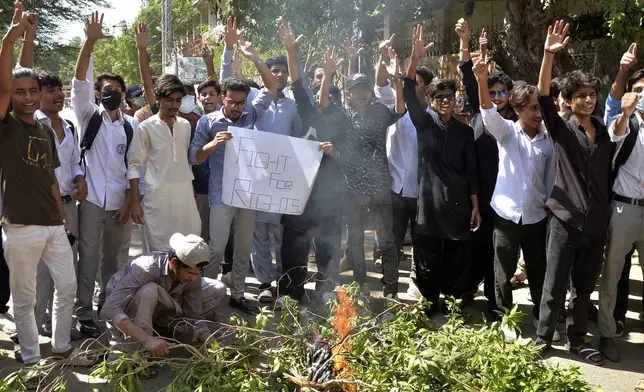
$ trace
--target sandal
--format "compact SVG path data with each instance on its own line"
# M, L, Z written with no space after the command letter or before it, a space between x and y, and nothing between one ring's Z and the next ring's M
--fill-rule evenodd
M644 392L644 379L642 379L638 381L635 387L635 392Z
M587 343L582 344L581 346L573 347L568 343L565 347L569 351L577 355L582 358L587 362L596 366L604 366L604 361L601 353L589 344ZM599 357L598 361L593 360L592 357Z

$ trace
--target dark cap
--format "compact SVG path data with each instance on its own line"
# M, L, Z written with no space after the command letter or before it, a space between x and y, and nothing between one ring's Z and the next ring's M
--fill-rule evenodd
M130 98L132 97L136 97L142 94L143 92L142 88L140 86L136 85L132 85L126 88L126 97Z
M350 75L347 82L347 89L350 90L356 87L360 86L364 86L368 88L370 88L372 84L367 75L360 73L356 73L351 75Z

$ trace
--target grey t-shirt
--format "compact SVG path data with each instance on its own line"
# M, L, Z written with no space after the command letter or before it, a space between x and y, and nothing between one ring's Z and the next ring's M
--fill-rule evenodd
M52 131L38 122L31 124L20 120L10 113L0 122L0 174L1 196L3 203L1 224L15 224L49 226L63 225L58 209L57 203L52 193L52 186L56 180L54 171L60 164Z

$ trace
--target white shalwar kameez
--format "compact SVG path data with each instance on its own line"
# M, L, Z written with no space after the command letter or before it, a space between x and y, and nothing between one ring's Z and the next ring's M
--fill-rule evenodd
M193 175L188 159L188 151L191 134L191 124L178 116L172 130L157 114L140 124L134 135L128 154L128 180L140 177L142 164L146 168L143 174L144 194L142 205L144 213L144 221L143 230L145 251L169 251L169 237L178 231L184 235L192 234L201 235L201 222L192 185Z

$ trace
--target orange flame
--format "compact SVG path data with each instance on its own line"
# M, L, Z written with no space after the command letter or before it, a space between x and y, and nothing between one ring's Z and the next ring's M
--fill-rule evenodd
M354 327L352 318L356 313L356 309L351 305L351 301L344 289L339 289L338 292L339 303L334 309L333 313L332 324L338 336L338 341L341 342L346 338ZM344 378L352 373L347 364L344 356L342 353L351 348L348 341L335 346L332 350L334 361L333 370L339 377ZM357 391L357 384L347 384L342 388L348 392L353 392Z

